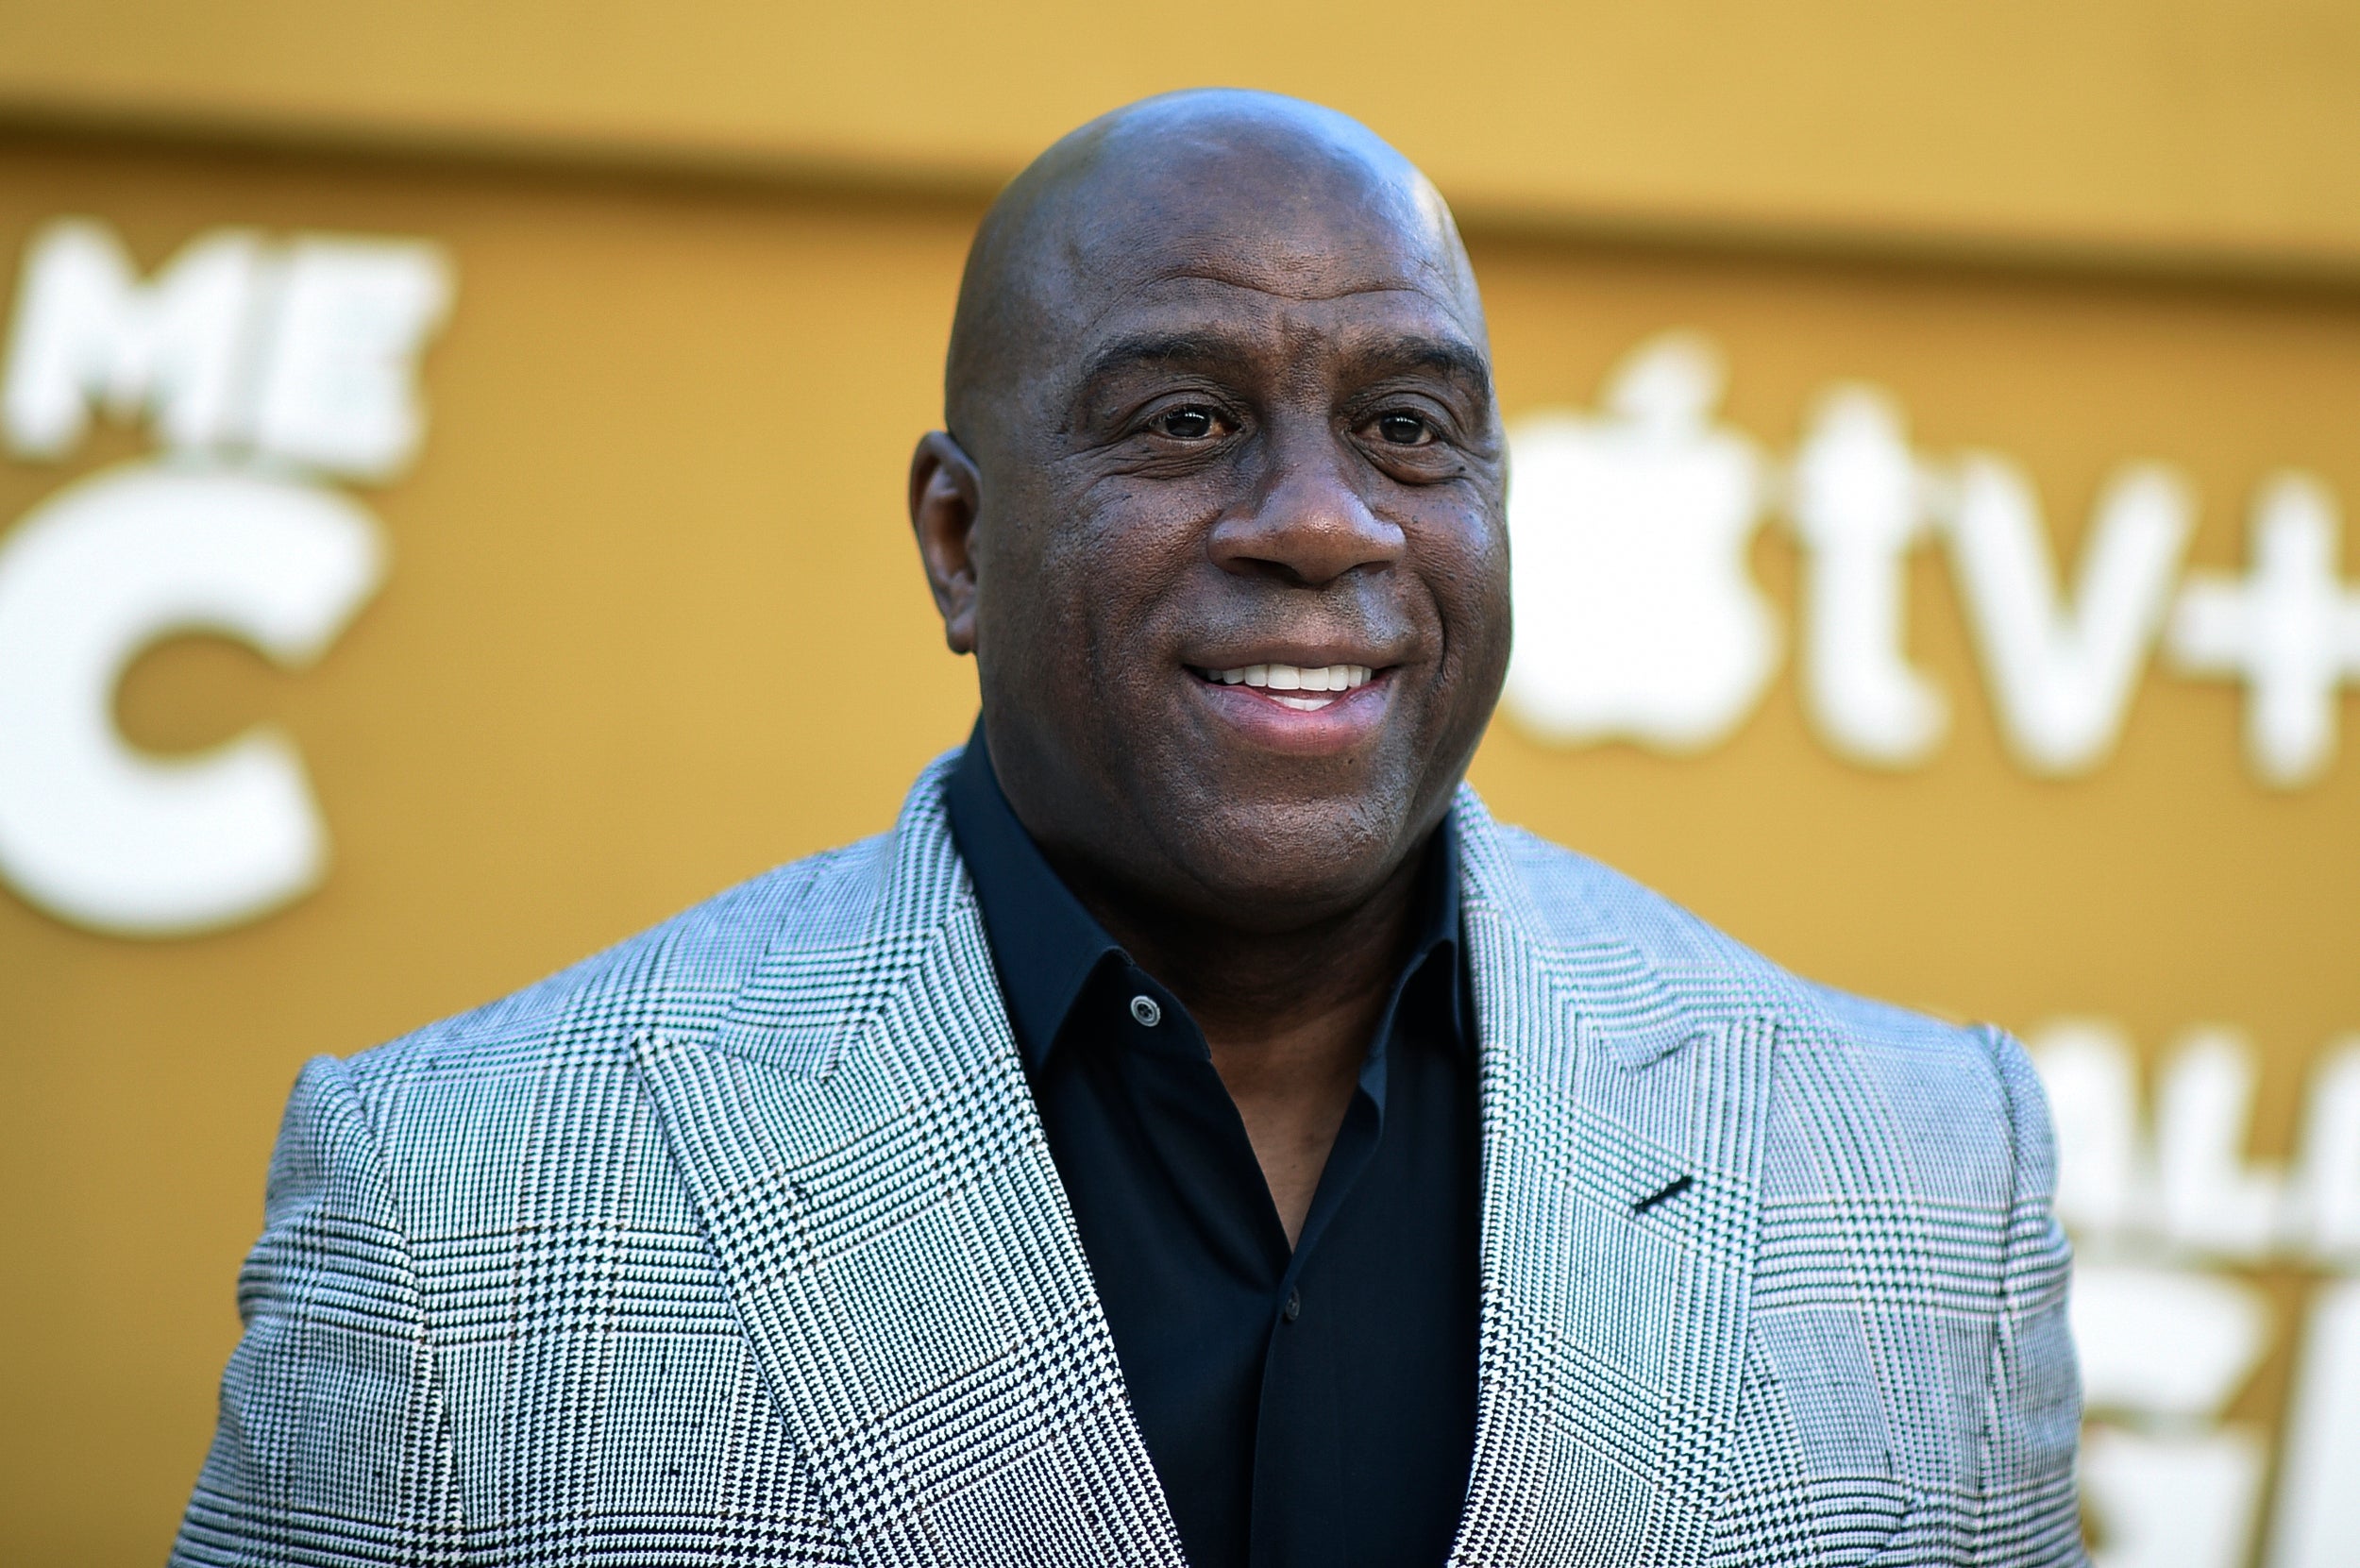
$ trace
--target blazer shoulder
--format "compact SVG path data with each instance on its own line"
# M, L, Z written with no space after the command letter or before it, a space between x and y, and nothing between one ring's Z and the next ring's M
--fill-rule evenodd
M1782 994L1797 983L1785 970L1674 901L1624 873L1520 827L1494 827L1498 846L1525 889L1551 942L1567 950L1610 947L1625 949L1667 981L1746 982Z
M1935 1115L1993 1114L2013 1120L2024 1113L2030 1070L2016 1042L1993 1025L1957 1023L1843 990L1795 974L1664 896L1614 869L1522 829L1501 827L1497 838L1553 940L1568 949L1606 947L1626 949L1671 993L1698 1012L1724 1010L1733 1003L1768 1016L1779 1032L1781 1054L1844 1059L1844 1071L1814 1075L1831 1085L1847 1082L1863 1100L1926 1106Z
M752 971L779 949L852 940L868 919L891 835L878 835L775 868L532 985L358 1054L345 1065L363 1101L376 1101L410 1079L534 1075L569 1058L620 1056L638 1030L659 1027L692 1034L711 1031Z
M1843 1064L1809 1074L1812 1082L1835 1078L1860 1083L1880 1104L1906 1117L1924 1136L1961 1150L1981 1134L1997 1147L2008 1150L2025 1134L2046 1138L2046 1106L2028 1059L2015 1040L1997 1025L1959 1023L1798 979L1795 986L1804 1005L1782 1033L1781 1051L1794 1060Z

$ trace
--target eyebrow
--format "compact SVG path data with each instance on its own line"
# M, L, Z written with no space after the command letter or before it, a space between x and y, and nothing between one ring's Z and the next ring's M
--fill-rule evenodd
M1096 387L1104 378L1142 365L1202 364L1247 357L1248 349L1238 338L1219 332L1175 331L1137 334L1120 338L1101 347L1088 361L1078 384L1085 389ZM1422 334L1394 338L1354 356L1362 367L1392 372L1427 371L1458 380L1488 396L1492 386L1490 360L1471 343L1458 337Z
M1079 381L1087 389L1111 375L1138 366L1179 363L1199 363L1243 357L1243 347L1236 339L1221 333L1190 332L1140 333L1117 339L1091 356Z
M1441 336L1416 336L1393 340L1358 356L1363 364L1384 369L1430 371L1462 381L1488 396L1492 386L1491 362L1481 351L1463 339Z

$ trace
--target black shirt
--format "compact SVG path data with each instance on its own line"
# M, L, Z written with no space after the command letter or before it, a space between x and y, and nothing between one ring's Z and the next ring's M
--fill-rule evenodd
M1458 851L1446 822L1426 853L1408 958L1385 1008L1296 1248L1291 1251L1248 1138L1198 1028L1173 995L1133 963L1058 878L1003 800L978 727L948 786L952 829L975 886L1014 1031L1112 1332L1129 1396L1193 1568L1434 1568L1445 1560L1463 1505L1473 1445L1477 1329L1478 1144L1474 1040L1459 935Z

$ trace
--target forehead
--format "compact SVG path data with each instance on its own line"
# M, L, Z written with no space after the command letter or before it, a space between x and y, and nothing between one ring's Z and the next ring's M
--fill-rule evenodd
M1458 340L1478 351L1484 339L1480 307L1445 211L1423 182L1387 182L1350 170L1289 168L1246 160L1216 179L1133 188L1076 216L1053 270L1039 349L1063 371L1086 373L1107 342L1161 333L1225 344L1239 353L1257 346L1289 350L1381 351L1394 335Z
M1378 286L1305 296L1199 277L1167 278L1119 299L1059 347L1060 382L1081 396L1114 392L1138 375L1155 377L1169 371L1202 372L1261 382L1347 383L1420 372L1452 378L1479 392L1489 388L1489 366L1478 330L1471 330L1445 300L1414 287Z

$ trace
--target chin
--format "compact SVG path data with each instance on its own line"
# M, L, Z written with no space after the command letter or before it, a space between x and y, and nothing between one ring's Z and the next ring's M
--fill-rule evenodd
M1280 921L1357 904L1392 873L1409 848L1403 843L1404 813L1369 804L1322 801L1235 806L1200 818L1205 829L1170 839L1170 850L1219 901L1223 919L1252 926L1256 911L1267 911Z

